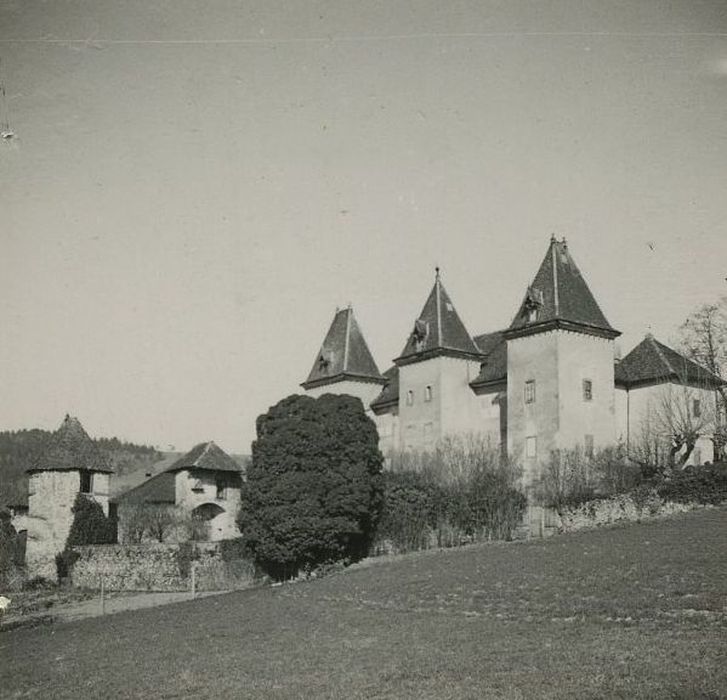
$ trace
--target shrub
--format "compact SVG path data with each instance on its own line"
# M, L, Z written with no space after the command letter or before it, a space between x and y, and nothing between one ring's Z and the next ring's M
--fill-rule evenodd
M394 474L414 474L418 479L413 483L410 475L408 484L426 492L427 514L426 519L430 527L435 528L439 547L457 545L465 541L484 539L511 539L514 531L520 523L527 503L526 497L517 488L520 472L516 465L503 455L498 446L491 445L487 439L479 436L447 436L437 444L433 451L420 453L411 452L393 453L391 463ZM418 510L402 508L390 516L403 534L421 531L423 518ZM413 537L408 547L414 546Z
M66 543L66 548L94 544L108 544L114 542L113 525L105 515L100 504L95 501L79 493L76 497L72 510L74 517Z
M427 548L431 529L437 526L437 506L438 498L437 487L421 473L412 471L400 471L398 472L387 472L384 477L384 506L377 533L379 540L389 540L400 551L409 551Z
M10 588L11 584L15 585L20 573L20 566L23 562L19 562L20 542L17 534L11 523L10 515L5 511L0 511L0 590Z
M80 556L77 552L67 548L56 555L55 559L57 578L58 583L62 584L64 580L68 578L72 570L73 566Z
M718 505L727 499L727 467L725 463L688 467L683 470L673 472L657 484L657 492L664 500L684 503L697 502L695 503Z
M262 569L277 579L284 579L327 562L358 559L367 554L379 519L383 501L382 457L378 447L378 435L374 422L365 414L362 402L354 397L327 394L316 399L307 396L293 395L284 399L257 420L257 438L252 447L252 460L242 487L238 524L246 545Z

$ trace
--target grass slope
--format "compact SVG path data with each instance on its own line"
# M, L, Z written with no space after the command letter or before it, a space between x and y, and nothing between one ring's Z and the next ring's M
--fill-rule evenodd
M363 565L319 581L235 593L151 610L134 612L44 629L12 631L0 637L0 694L4 697L93 698L97 697L414 698L719 698L727 694L726 642L727 509L699 511L662 522L588 532L519 544L494 544L416 555Z

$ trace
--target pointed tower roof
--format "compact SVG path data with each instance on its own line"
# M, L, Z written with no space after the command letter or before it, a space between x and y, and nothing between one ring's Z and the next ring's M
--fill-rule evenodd
M617 364L615 370L615 384L627 388L661 382L672 381L707 388L716 388L725 384L723 380L683 355L658 341L650 333Z
M214 471L223 471L241 473L243 468L230 456L212 441L198 444L171 465L166 471L169 472L178 471L184 469L198 469Z
M442 354L447 355L480 359L482 354L465 327L440 279L439 268L436 268L435 283L429 295L400 356L394 361L399 365L426 359Z
M307 379L301 386L307 389L348 379L358 381L382 384L386 382L375 362L350 306L342 310L338 309Z
M67 415L59 428L51 435L28 471L60 471L85 470L109 473L113 472L106 459L100 450L86 432L78 419Z
M554 328L561 328L613 338L621 334L608 322L591 292L585 280L569 252L565 239L559 241L552 235L547 253L532 283L528 288L523 301L507 332L507 337L516 337Z

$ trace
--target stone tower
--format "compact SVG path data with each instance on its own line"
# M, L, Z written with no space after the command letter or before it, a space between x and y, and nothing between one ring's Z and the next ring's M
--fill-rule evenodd
M355 317L351 306L344 309L337 309L334 318L307 379L301 385L313 398L327 393L351 395L360 398L367 412L372 401L380 392L386 381L379 371Z
M399 450L430 450L445 436L459 434L475 433L481 430L480 399L470 390L469 385L478 375L482 354L465 327L443 285L437 268L433 287L399 357L394 362L398 369L398 392Z
M35 462L28 470L29 485L28 536L26 554L26 560L29 577L42 576L49 579L55 579L55 555L64 549L73 518L72 508L77 494L81 493L99 503L108 516L109 480L112 470L98 448L88 435L77 418L66 415L59 429L53 433Z
M614 384L614 338L621 334L611 328L569 252L565 239L558 241L552 236L547 253L513 321L504 334L507 345L508 452L524 465L525 485L532 483L538 472L538 466L548 459L553 449L580 446L588 453L599 447L614 444L616 435Z

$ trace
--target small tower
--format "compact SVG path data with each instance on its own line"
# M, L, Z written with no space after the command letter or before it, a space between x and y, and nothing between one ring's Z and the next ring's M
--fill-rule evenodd
M26 555L29 576L41 576L51 579L55 578L55 555L64 549L73 519L72 508L78 492L98 502L107 516L109 507L109 481L112 470L98 448L88 435L77 418L67 415L59 429L53 433L42 451L28 470L29 486L28 536Z
M307 379L301 385L311 396L316 397L327 393L351 395L360 398L367 411L370 404L379 393L386 380L381 374L374 360L352 310L350 305L344 309L337 309L334 318Z
M558 241L553 236L544 259L509 328L504 334L507 344L507 361L508 451L524 465L526 485L537 477L537 467L548 459L553 449L581 446L587 452L614 443L616 431L614 407L614 339L621 333L611 328L569 252L565 239Z
M431 450L442 437L459 433L471 433L480 431L479 399L469 389L469 384L477 377L482 354L465 327L443 285L437 268L433 287L399 357L393 361L398 368L399 410L399 448L406 450Z

